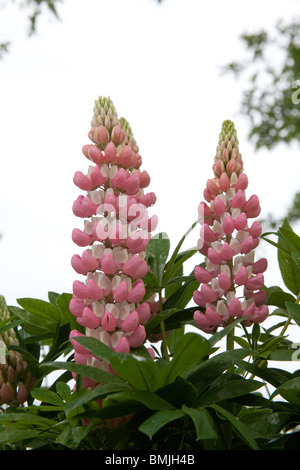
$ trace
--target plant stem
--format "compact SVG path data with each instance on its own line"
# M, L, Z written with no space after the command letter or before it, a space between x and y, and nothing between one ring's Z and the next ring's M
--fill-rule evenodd
M163 357L168 363L169 361L169 357L167 344L166 339L166 335L164 321L161 321L160 326L162 339L162 343ZM161 314L162 310L162 294L160 289L159 294L159 311Z

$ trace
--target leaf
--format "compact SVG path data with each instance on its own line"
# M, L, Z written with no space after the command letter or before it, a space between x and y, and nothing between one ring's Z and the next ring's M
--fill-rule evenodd
M286 307L293 320L295 321L298 326L300 326L300 305L292 302L286 302Z
M159 282L161 282L166 261L167 260L170 248L170 241L166 233L159 233L151 238L147 244L146 253L146 259L150 267L151 271Z
M137 389L142 390L154 391L157 387L158 375L159 377L157 363L150 359L146 359L142 357L125 354L123 356L119 355L115 355L111 357L111 364L114 371L119 377Z
M236 326L244 320L246 318L238 318L231 323L221 330L213 334L209 339L211 346L213 346L219 342L222 338L227 336L235 327Z
M31 392L32 397L42 402L48 403L54 405L60 406L63 408L64 404L62 399L55 393L44 388L33 388Z
M175 314L181 311L181 310L176 308L172 308L170 309L165 309L155 315L146 323L145 327L147 335L147 336L157 328L163 320L164 322L167 320Z
M296 234L288 223L286 218L283 224L279 229L279 233L283 235L284 238L289 245L291 249L291 251L300 251L300 237Z
M31 335L39 336L43 336L46 338L51 338L57 327L57 322L43 318L43 321L41 321L41 317L33 314L25 310L14 306L9 307L10 312L23 320L22 325L22 330Z
M280 287L276 286L274 286L266 290L268 295L266 302L267 306L268 305L276 306L280 308L285 308L285 302L295 302L296 299L289 293L283 291Z
M296 251L298 252L292 252L291 255L297 266L300 271L300 251Z
M251 435L247 426L245 425L229 412L220 406L215 404L211 404L213 405L209 405L209 407L215 410L218 415L220 415L232 424L237 433L248 446L253 450L259 450L259 448L255 440Z
M196 430L197 440L204 439L217 439L218 437L214 424L213 420L211 416L207 410L203 408L190 408L184 405L182 407L182 411L189 416L192 420L194 424Z
M83 405L89 402L99 399L99 398L107 396L108 394L124 390L133 390L130 386L123 382L123 384L111 383L101 385L91 390L86 390L86 393L79 396L74 397L74 395L71 396L72 399L65 408L65 411L67 414L74 409L78 408Z
M268 409L264 410L254 410L249 412L245 415L241 417L241 421L247 426L252 436L257 439L262 438L273 438L273 436L280 434L281 430L295 417L295 413L290 412L286 411L282 412L275 411Z
M230 368L238 361L252 354L252 350L239 349L228 351L224 352L212 357L193 368L188 369L183 376L188 380L193 383L197 383L197 388L202 390L206 388L214 379L220 375L225 371Z
M152 415L142 423L139 427L139 431L149 436L150 439L152 439L153 435L160 429L167 424L171 422L184 416L184 412L180 410L160 410Z
M75 317L71 313L69 309L70 299L71 301L72 295L73 294L64 293L60 295L59 295L57 299L56 300L56 304L61 313L61 321L62 325L66 324L66 323L70 324L70 329L76 329L79 331L83 332L84 328L80 326L77 322Z
M113 356L117 356L119 355L121 357L123 353L117 353L107 346L102 342L93 337L83 337L77 336L79 337L74 337L73 340L77 342L83 346L91 352L92 354L100 359L104 360L110 364L111 362L111 357Z
M293 232L286 218L282 226L278 231L285 237L283 238L282 236L278 238L278 249L277 256L282 278L286 286L293 294L298 295L300 291L300 271L295 261L291 255L291 253L295 251L295 244L294 236L290 234Z
M56 389L58 394L64 401L68 403L72 395L71 392L70 388L65 382L59 381L56 384Z
M174 266L175 261L178 260L178 254L181 247L185 240L189 234L195 227L199 222L199 220L195 221L192 225L182 237L176 247L171 257L166 266L166 268L164 278L164 282L167 283L171 277L170 273ZM177 271L178 267L173 272L173 274Z
M185 333L185 329L184 324L182 327L171 330L169 335L167 339L167 343L170 354L170 355L174 355L178 349L179 344L182 340Z
M279 394L280 395L286 400L293 405L299 407L300 405L300 376L298 376L286 382L278 387L273 393L271 397L272 398L277 395Z
M228 380L216 386L212 386L211 388L201 395L197 401L197 405L203 406L220 401L226 400L245 395L258 389L262 387L264 383L258 381L252 380L247 380L240 378L239 379L235 378L234 380Z
M122 403L126 402L126 401L130 402L135 401L140 403L146 407L151 410L163 410L168 409L166 410L174 409L174 406L172 404L155 393L146 391L137 390L128 390L124 391L121 391L117 393L114 393L108 396L108 400L116 401Z
M181 377L177 377L174 382L163 387L157 390L156 389L156 394L165 399L177 408L181 408L182 405L191 406L193 405L198 394L196 387L188 381Z
M18 304L24 309L29 312L35 315L54 321L58 322L60 319L60 313L58 309L52 304L48 302L42 300L29 298L22 298L17 300Z
M132 354L121 353L117 353L107 346L95 338L89 337L76 337L74 339L88 349L95 356L102 359L112 365L113 368L117 375L135 387L141 390L148 390L153 391L156 386L158 371L156 363L152 359Z
M81 426L67 426L58 437L56 440L56 442L64 446L72 449L77 450L80 443L89 433L90 431L87 427Z
M197 290L199 286L199 282L195 280L194 276L191 276L189 280L185 283L167 299L163 307L165 311L171 308L184 309L188 303L191 299L195 290Z
M2 445L7 444L11 444L20 441L27 441L40 435L42 431L38 430L26 429L18 429L6 428L0 430L0 444Z
M54 362L49 362L44 364L44 367L48 367L54 369L69 370L67 371L73 372L80 375L84 377L88 377L100 383L120 383L124 384L123 380L113 374L97 368L74 363L75 362L62 362L56 361Z
M209 341L199 335L195 333L188 333L184 335L184 336L179 346L177 351L172 360L160 373L159 378L159 382L160 386L166 385L172 382L179 376L183 373L193 364L198 362L210 353L210 348Z

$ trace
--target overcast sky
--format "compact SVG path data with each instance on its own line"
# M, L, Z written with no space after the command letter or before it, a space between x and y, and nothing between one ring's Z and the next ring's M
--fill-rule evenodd
M58 7L60 22L46 12L38 21L38 33L31 38L27 37L28 22L24 11L15 4L0 8L0 42L12 40L10 52L0 63L0 233L0 291L11 305L16 305L16 299L23 297L47 298L47 291L71 292L73 279L79 278L70 266L71 255L82 252L71 240L71 232L74 227L82 228L82 220L72 215L72 203L81 192L72 183L74 171L87 171L88 163L81 151L82 146L89 143L88 134L95 99L99 96L111 96L120 118L124 116L131 125L143 159L143 167L151 176L150 190L157 194L157 202L150 212L159 216L158 230L167 232L174 247L184 233L197 218L197 210L207 178L212 177L212 165L221 125L224 119L234 119L249 183L247 196L257 192L261 202L263 216L271 212L277 217L283 216L299 188L299 147L279 147L271 152L264 150L257 152L247 138L250 123L238 113L244 83L219 72L228 61L243 59L245 53L238 36L245 32L256 32L261 26L271 30L280 18L290 21L299 14L299 1L235 0L204 2L197 0L165 0L161 5L154 0L66 0ZM270 268L266 275L266 285L281 284L275 249L263 244L259 253L268 255ZM199 234L196 228L189 237L185 247L195 246ZM192 264L202 262L201 255L193 258Z

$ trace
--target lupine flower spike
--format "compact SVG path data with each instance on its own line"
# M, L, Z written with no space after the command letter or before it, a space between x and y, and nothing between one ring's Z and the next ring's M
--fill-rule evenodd
M36 380L34 376L29 369L27 364L23 359L21 355L18 351L8 349L9 346L19 346L19 341L13 328L11 328L0 335L0 405L6 404L13 405L23 404L26 401L30 391ZM4 297L0 295L0 324L9 320L10 314Z
M150 178L147 172L140 169L142 162L137 145L128 122L123 118L119 119L113 104L110 98L100 98L95 103L91 129L88 135L92 143L82 147L83 155L91 162L87 174L77 171L74 176L74 183L86 194L78 196L73 205L73 213L84 220L84 230L74 228L72 235L73 241L85 250L80 254L75 254L71 261L74 270L86 279L75 280L73 284L73 294L70 304L70 312L77 317L77 321L85 330L85 334L96 338L117 352L128 352L144 343L146 336L144 325L152 314L150 299L144 303L145 287L142 279L149 269L145 258L145 250L150 237L157 224L157 216L148 217L148 208L156 202L156 195L152 192L145 193L144 189L150 184ZM69 336L75 350L75 361L110 371L109 365L91 354L73 339L82 333L74 329ZM93 386L92 381L86 381L83 386ZM153 352L150 348L149 353L153 358Z
M196 278L200 283L199 290L195 291L193 297L196 304L203 309L194 312L194 323L206 333L211 333L217 330L219 326L225 326L238 317L248 317L244 322L245 326L264 321L269 313L266 302L266 292L263 288L264 284L264 272L267 268L267 261L265 257L255 262L255 249L259 243L259 237L262 231L261 224L257 221L250 223L250 219L256 218L261 211L259 200L255 194L247 199L245 191L248 186L248 179L243 170L243 162L238 145L237 133L232 122L227 120L223 122L213 166L214 177L208 180L203 195L205 200L199 204L198 213L201 225L198 249L205 257L205 266L196 266L194 272Z

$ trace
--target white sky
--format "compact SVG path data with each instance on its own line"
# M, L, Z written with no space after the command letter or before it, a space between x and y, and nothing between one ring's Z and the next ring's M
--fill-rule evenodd
M283 216L299 186L299 149L282 146L271 152L255 152L253 145L247 141L248 122L237 113L244 83L220 74L220 68L229 61L244 58L244 52L238 36L244 32L256 32L260 27L273 28L278 19L292 20L299 13L299 2L295 0L246 2L235 0L203 2L199 0L165 0L161 5L155 0L65 0L59 7L60 22L45 13L39 20L37 34L31 38L26 37L28 25L26 13L15 4L0 9L0 42L11 40L12 46L9 54L0 63L0 230L0 291L11 305L16 305L16 299L22 297L47 298L47 291L71 292L73 280L78 278L70 263L71 256L82 251L70 240L73 227L82 228L82 220L72 215L72 203L81 192L72 183L74 171L87 171L88 162L81 152L82 146L89 143L88 134L95 99L100 96L111 96L119 116L125 116L132 128L143 159L143 167L151 176L150 190L157 194L157 203L151 211L159 216L158 231L168 232L173 247L197 217L197 210L207 178L212 177L212 165L222 120L233 119L236 125L247 174L250 182L247 195L257 193L261 202L263 216L271 211L277 217ZM264 243L260 248L260 256L268 255L270 268L266 274L266 285L281 284L275 250ZM196 244L199 232L195 229L189 237L186 248ZM191 266L202 261L201 255L193 258Z

